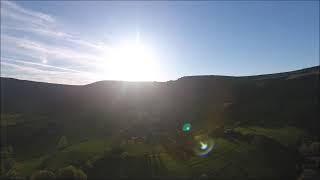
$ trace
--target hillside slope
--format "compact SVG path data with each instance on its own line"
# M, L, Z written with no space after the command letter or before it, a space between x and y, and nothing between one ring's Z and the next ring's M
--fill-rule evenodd
M62 85L19 80L1 77L1 145L13 149L15 159L18 163L12 167L22 175L29 177L32 172L43 169L55 171L70 164L81 168L92 178L105 178L107 168L110 177L118 177L124 175L131 177L198 177L204 174L222 179L238 178L242 179L255 178L253 179L295 178L299 172L294 168L300 157L297 150L305 136L315 140L320 139L319 104L319 66L311 68L283 73L242 77L216 76L195 76L183 77L175 81L161 82L137 82L103 81L81 86ZM191 143L194 138L205 135L215 140L217 148L205 159L189 152L196 145ZM182 132L180 127L187 122L192 123L192 131L189 135ZM233 128L231 136L225 132ZM242 167L244 160L248 164ZM62 138L65 145L61 144ZM136 169L132 170L133 165Z
M18 80L7 78L1 78L1 113L6 114L14 113L23 114L46 114L52 117L58 116L63 119L79 115L81 119L85 113L91 117L95 114L102 114L111 116L124 116L143 112L149 118L172 122L186 118L191 121L203 119L215 121L232 122L243 121L255 123L278 124L287 123L307 128L311 130L319 125L317 120L319 103L319 67L314 67L297 71L276 74L242 77L208 76L198 76L184 77L175 81L163 82L137 82L104 81L82 86L60 85Z

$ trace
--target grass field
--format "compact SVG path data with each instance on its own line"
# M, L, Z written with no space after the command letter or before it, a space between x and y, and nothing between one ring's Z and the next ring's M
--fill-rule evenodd
M271 150L263 150L257 145L235 139L231 140L223 138L216 138L214 149L206 156L192 156L187 160L182 160L175 157L159 144L153 145L142 143L129 144L121 145L128 158L120 161L124 164L135 166L137 172L144 172L151 177L216 177L220 179L247 179L252 178L259 179L283 177L287 177L289 172L294 166L295 162L290 153L282 151L281 147L272 147ZM47 155L25 161L18 162L15 169L24 176L29 176L32 172L42 169L49 169L55 172L60 168L70 165L81 167L89 161L94 164L97 159L108 156L108 154L117 143L116 139L105 138L103 139L93 139L70 145L64 148ZM240 127L235 130L243 134L256 134L270 137L276 141L285 146L293 144L304 132L296 128L288 127L274 129L270 129L258 127ZM129 169L124 167L121 174L125 174L140 177ZM111 163L105 167L112 166L112 161L102 163ZM270 178L265 176L270 174Z

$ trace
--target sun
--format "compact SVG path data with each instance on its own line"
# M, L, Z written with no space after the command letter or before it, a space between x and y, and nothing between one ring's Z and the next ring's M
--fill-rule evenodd
M155 81L160 79L159 65L151 50L149 49L138 40L137 41L124 43L111 49L108 54L107 74L108 78L115 80L132 81Z

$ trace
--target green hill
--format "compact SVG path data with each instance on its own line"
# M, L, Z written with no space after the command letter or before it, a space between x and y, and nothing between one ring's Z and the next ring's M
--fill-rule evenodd
M13 176L26 177L39 170L49 170L57 174L60 168L72 165L83 170L90 179L109 177L115 178L126 177L144 178L171 177L215 177L221 179L275 179L296 178L300 172L296 167L302 157L297 150L303 141L318 141L320 136L319 107L319 66L301 70L276 74L240 77L218 76L197 76L183 77L175 81L161 82L137 82L103 81L81 86L77 86L43 83L1 77L1 118L2 158L6 161L1 166L1 177ZM215 145L212 151L205 157L198 155L192 150L198 146L195 137L204 135L213 140ZM192 123L192 130L189 134L182 131L182 125L187 122Z

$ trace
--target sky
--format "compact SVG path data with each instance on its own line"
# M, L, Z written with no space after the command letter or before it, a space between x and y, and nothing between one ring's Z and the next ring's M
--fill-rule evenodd
M44 82L80 85L102 80L153 81L165 81L178 79L183 76L200 75L217 75L242 76L273 73L300 69L319 65L319 1L210 1L155 1L151 2L143 1L92 1L1 1L1 77L7 77Z

